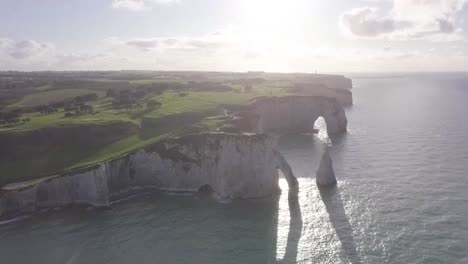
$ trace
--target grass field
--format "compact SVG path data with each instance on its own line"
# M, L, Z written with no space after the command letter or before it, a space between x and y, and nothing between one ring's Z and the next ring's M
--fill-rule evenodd
M48 86L41 86L36 88L40 91L27 95L18 102L14 104L9 106L9 108L24 107L31 107L50 103L60 101L82 95L94 93L101 97L104 95L104 91L98 91L86 89L72 89L50 90L46 90L51 88Z
M171 79L143 79L141 80L133 80L128 82L131 84L145 84L162 83L172 83L187 84L187 81L183 80Z
M167 91L159 95L149 96L146 100L151 99L162 103L161 107L153 111L146 111L145 106L128 109L112 109L112 98L102 98L89 104L94 108L95 114L91 114L65 118L63 109L57 113L47 114L43 114L36 112L23 115L23 118L30 118L30 122L20 124L0 126L0 132L11 131L21 131L38 129L46 127L62 126L94 123L99 124L118 121L126 121L131 122L137 125L141 125L141 119L145 117L156 118L188 112L202 112L214 110L220 105L231 104L246 104L255 97L273 95L277 96L286 95L281 86L279 87L255 86L250 93L218 92L187 92L185 96L180 96L179 92ZM71 89L67 90L54 90L36 93L28 95L15 105L26 104L29 106L42 104L49 101L72 97L89 93L97 93L101 96L104 95L102 91L97 92L93 90L81 89Z
M187 112L201 112L213 110L220 105L227 104L246 104L255 96L252 94L228 93L193 92L189 92L186 96L179 96L178 93L172 92L166 92L161 95L152 97L153 99L162 103L161 107L157 110L147 115L154 118Z
M48 84L49 85L45 85L34 87L35 90L40 91L46 91L52 89L52 85Z
M130 122L140 127L143 118L150 118L156 121L164 117L164 127L153 128L149 131L142 130L138 133L103 145L75 145L72 138L68 144L59 145L45 152L41 150L41 157L34 158L33 154L38 152L35 145L24 145L21 153L31 153L31 155L11 161L0 161L0 169L9 183L13 177L21 181L41 176L45 176L63 171L73 170L93 165L119 156L158 141L169 136L175 136L183 133L184 128L179 119L179 114L190 113L203 113L213 111L221 104L245 104L258 94L254 93L244 94L230 93L188 92L183 97L177 92L167 91L159 95L154 95L146 98L158 101L162 104L159 108L149 112L144 106L131 109L113 109L111 98L101 98L91 103L96 113L64 118L64 110L50 114L43 114L36 112L23 115L23 118L30 118L30 122L20 124L12 126L0 126L0 133L11 133L26 132L48 127L65 127L87 125L103 126L116 122ZM199 127L209 130L214 129L221 119L211 118L200 122ZM145 112L144 116L135 115L140 112ZM20 151L18 148L12 152ZM194 119L194 123L199 122Z
M33 130L48 127L66 126L82 124L93 124L91 123L100 124L118 121L128 121L139 125L139 120L134 120L130 118L132 111L120 110L112 109L110 98L102 98L90 104L94 107L96 114L89 114L71 117L64 117L65 112L62 110L58 112L49 114L44 114L36 112L32 113L24 114L22 118L30 118L29 122L18 124L13 126L9 125L0 126L0 132L9 132Z

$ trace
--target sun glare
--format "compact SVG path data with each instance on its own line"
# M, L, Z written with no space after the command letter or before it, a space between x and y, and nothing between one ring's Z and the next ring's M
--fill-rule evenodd
M282 42L286 38L296 31L296 30L300 25L304 17L304 11L307 1L301 0L285 1L287 0L257 0L253 1L244 1L242 19L243 28L248 39L258 45L275 45Z

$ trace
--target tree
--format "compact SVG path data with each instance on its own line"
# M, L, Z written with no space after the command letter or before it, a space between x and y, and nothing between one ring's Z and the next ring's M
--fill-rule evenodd
M78 107L74 106L66 106L68 107L64 107L64 111L65 111L69 112L78 110Z
M89 105L84 105L86 104L82 105L81 104L79 111L82 114L89 113L93 113L94 111L93 107Z
M149 100L148 102L147 100L146 107L150 110L154 110L160 107L161 105L161 103L157 101L153 100Z
M114 97L116 95L116 91L112 89L108 89L106 92L106 97Z

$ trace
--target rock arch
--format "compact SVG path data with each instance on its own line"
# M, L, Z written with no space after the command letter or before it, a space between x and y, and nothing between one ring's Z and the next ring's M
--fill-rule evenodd
M288 96L286 97L271 97L258 99L251 104L251 109L255 114L256 118L253 121L253 131L257 133L281 133L304 132L309 132L313 131L314 124L317 119L322 116L327 124L327 131L330 136L338 135L347 131L347 119L343 108L335 99L317 96Z
M289 198L292 199L297 199L297 197L299 190L299 184L297 179L294 175L293 171L288 163L285 159L279 152L275 151L276 166L283 174L288 184L289 190Z

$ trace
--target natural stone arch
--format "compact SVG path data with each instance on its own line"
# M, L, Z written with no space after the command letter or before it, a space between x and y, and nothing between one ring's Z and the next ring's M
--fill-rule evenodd
M324 120L323 116L320 116L314 121L313 128L313 132L320 136L324 131L327 135L328 138L327 128L327 125L325 119Z
M276 168L281 171L288 184L289 190L289 198L292 199L297 199L298 192L299 190L299 186L298 181L293 172L290 166L283 156L279 153L280 152L275 151L276 164Z
M289 96L285 97L276 97L262 98L258 99L251 104L251 108L256 117L253 121L253 131L257 133L280 133L303 132L309 132L313 131L315 121L320 117L323 117L327 125L327 132L329 136L334 136L346 132L347 128L347 119L343 107L334 99L325 97L311 96Z

